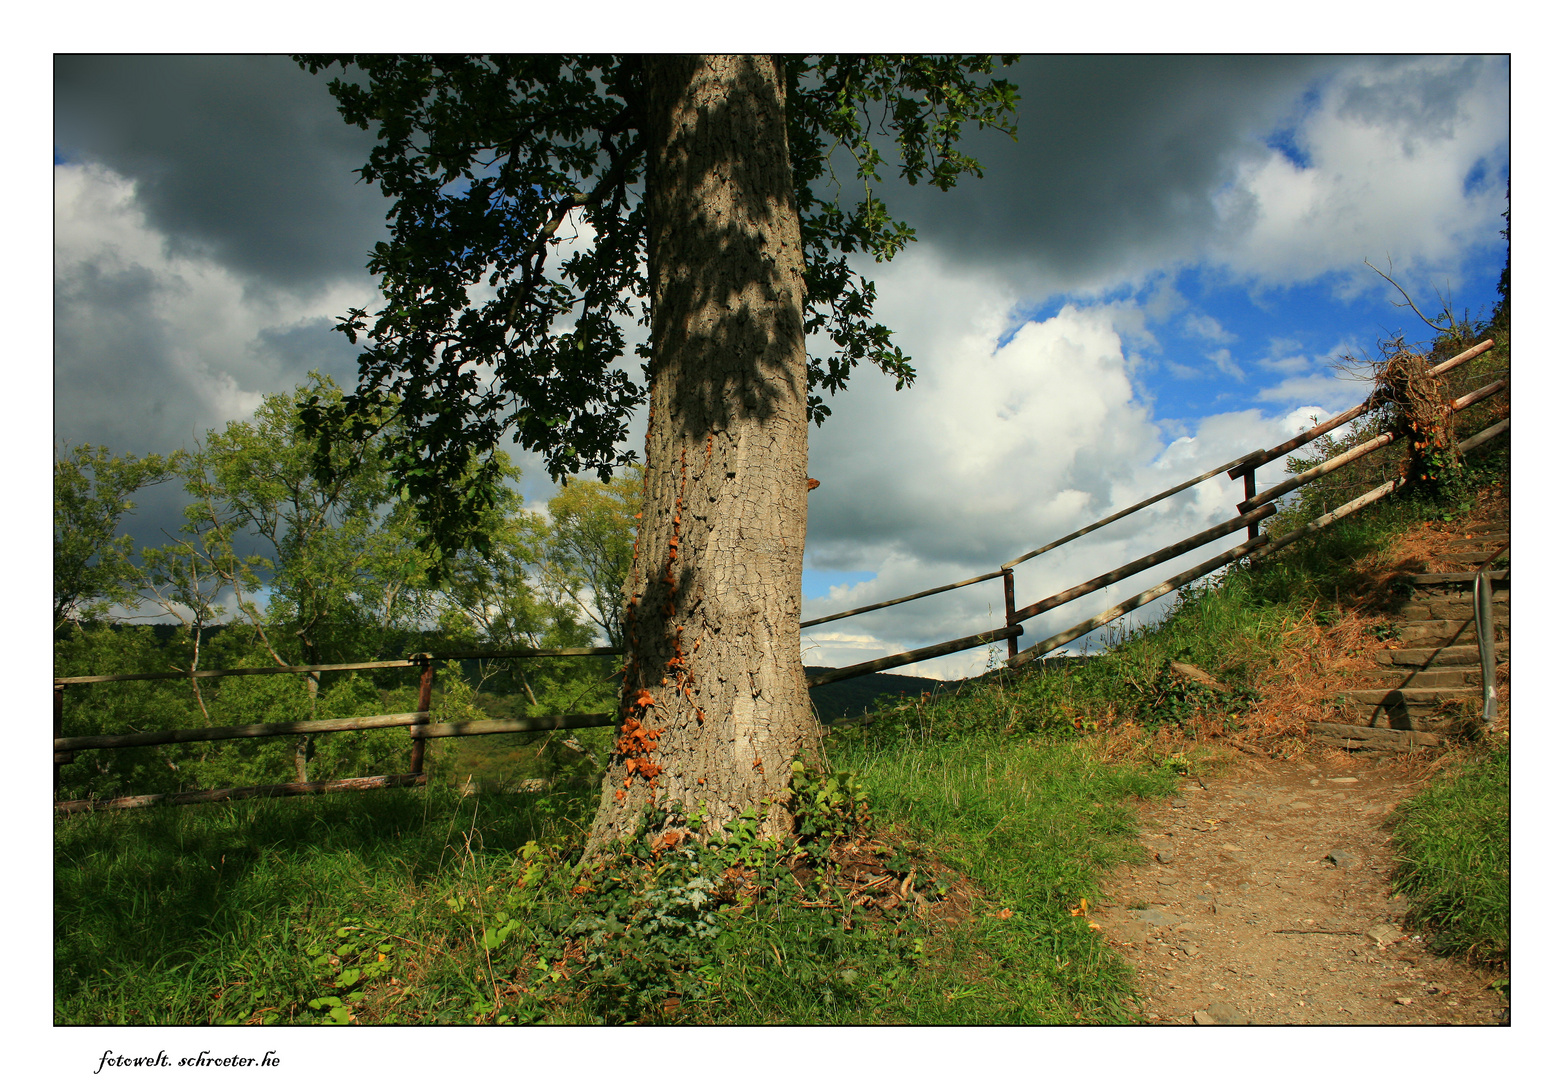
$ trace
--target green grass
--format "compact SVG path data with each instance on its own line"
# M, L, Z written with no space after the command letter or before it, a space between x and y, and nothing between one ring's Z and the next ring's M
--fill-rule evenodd
M141 1024L396 1022L586 1022L648 1018L690 1023L1050 1023L1126 1021L1134 993L1128 970L1069 907L1096 894L1101 872L1133 854L1134 800L1171 789L1172 770L1096 764L1076 742L1035 735L1007 738L977 733L954 742L921 738L833 740L833 767L856 769L879 824L893 830L895 849L914 862L937 853L950 880L926 884L936 896L965 874L969 895L961 921L870 918L848 904L802 908L792 887L719 913L711 941L674 941L659 969L649 943L590 966L569 943L583 939L570 867L596 794L457 797L450 789L381 792L85 816L56 823L56 1023ZM648 1006L667 983L681 1000L672 1015ZM754 847L754 864L777 853Z
M1510 922L1510 851L1509 752L1507 744L1493 748L1470 761L1437 777L1425 790L1399 807L1393 836L1398 850L1397 888L1410 899L1409 925L1433 931L1432 943L1438 951L1480 962L1503 964L1509 962Z
M1135 992L1129 968L1070 908L1097 897L1102 872L1136 853L1134 800L1172 789L1172 771L1102 765L1089 759L1079 745L1032 737L1017 741L970 739L957 744L909 743L879 750L839 752L833 764L857 771L880 818L898 825L897 844L917 854L936 852L947 869L977 891L958 922L905 920L897 924L845 926L839 912L807 912L787 904L767 903L738 915L713 967L710 996L690 1017L703 1022L855 1024L1047 1024L1130 1021Z
M422 1004L425 1015L444 1015L463 981L440 964L463 947L452 935L444 899L483 890L512 868L516 848L557 834L559 821L584 814L585 798L514 796L462 801L445 789L428 792L390 791L90 815L57 822L55 833L55 1018L57 1023L196 1024L262 1019L303 1023L326 1015L307 1002L331 992L342 968L309 953L312 948L334 956L343 926L373 924L409 940L385 938L406 969L429 973Z

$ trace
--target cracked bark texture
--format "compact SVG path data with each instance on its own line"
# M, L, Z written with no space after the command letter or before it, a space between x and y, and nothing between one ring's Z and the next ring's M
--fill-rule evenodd
M588 846L589 859L631 834L644 813L655 827L672 811L701 811L711 832L755 804L765 807L765 833L790 833L793 819L785 800L794 758L818 759L819 728L809 703L800 653L801 566L807 519L807 400L802 247L789 160L780 64L771 57L656 56L646 60L648 171L646 198L652 315L645 501L626 593L626 670L620 703L621 723Z

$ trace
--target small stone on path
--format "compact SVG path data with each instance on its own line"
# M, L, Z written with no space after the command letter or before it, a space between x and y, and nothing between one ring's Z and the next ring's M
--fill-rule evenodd
M1367 932L1367 936L1372 940L1382 949L1402 937L1402 931L1397 927L1382 923L1374 926Z
M1213 1002L1204 1010L1199 1010L1194 1013L1194 1022L1198 1025L1205 1026L1228 1025L1242 1025L1247 1023L1237 1008L1227 1002Z
M1340 869L1349 868L1357 862L1357 857L1349 852L1341 849L1334 849L1328 854L1326 861Z

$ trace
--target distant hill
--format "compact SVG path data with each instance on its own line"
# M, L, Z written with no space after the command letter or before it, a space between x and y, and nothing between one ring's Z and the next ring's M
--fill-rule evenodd
M849 717L857 717L873 710L876 701L885 697L917 697L926 692L933 694L955 691L965 680L946 681L880 672L813 688L810 694L822 722ZM1055 655L1040 662L1051 669L1077 669L1097 658L1093 656ZM805 666L806 676L833 670L825 667Z
M812 688L809 693L823 722L846 717L856 717L872 710L876 701L887 696L904 697L917 697L926 692L935 693L956 686L955 682L880 672ZM805 666L806 676L833 670L825 667Z

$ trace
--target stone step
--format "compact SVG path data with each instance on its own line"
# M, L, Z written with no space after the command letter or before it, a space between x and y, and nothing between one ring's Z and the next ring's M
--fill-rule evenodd
M1449 550L1438 556L1442 561L1456 563L1476 567L1488 562L1503 545L1472 550Z
M1383 727L1369 727L1347 724L1320 722L1307 725L1311 736L1320 741L1347 749L1390 750L1408 751L1416 748L1441 745L1445 740L1439 733Z
M1349 702L1361 702L1373 704L1389 704L1399 702L1409 704L1436 704L1449 700L1458 700L1479 695L1479 690L1475 687L1459 685L1455 686L1425 686L1419 687L1355 689L1342 692Z
M1474 643L1442 647L1402 648L1398 647L1388 648L1374 654L1373 659L1382 666L1405 668L1409 667L1422 668L1442 666L1463 666L1481 663L1478 646ZM1498 641L1496 645L1496 658L1500 663L1509 658L1509 641Z
M1454 711L1448 705L1418 704L1383 707L1359 703L1350 703L1343 707L1339 717L1342 722L1359 724L1368 727L1387 727L1439 733L1448 733L1466 728L1470 722L1462 717L1471 714ZM1481 693L1470 699L1474 704L1469 708L1480 712Z
M1356 673L1353 678L1361 689L1379 689L1481 686L1482 671L1479 665L1462 666L1440 666L1421 669L1387 667L1379 670Z
M1454 644L1476 643L1474 621L1469 618L1464 620L1444 619L1416 620L1399 624L1398 644L1410 647L1437 647ZM1498 638L1508 638L1509 620L1496 617L1494 623Z
M1460 588L1469 591L1472 587L1474 574L1467 572L1440 572L1404 575L1396 580L1409 583L1414 589L1431 588L1438 586L1447 586ZM1508 567L1491 573L1490 580L1495 590L1508 590L1510 585L1510 572Z
M1473 617L1473 600L1469 590L1463 595L1448 598L1438 597L1416 597L1400 606L1394 613L1397 617L1410 621L1448 620L1464 621ZM1495 625L1508 625L1510 610L1508 600L1496 599L1491 603Z
M1480 538L1475 540L1459 543L1450 547L1439 557L1449 559L1470 556L1482 556L1476 561L1485 562L1492 558L1496 561L1507 560L1510 555L1508 538L1498 538L1488 539Z
M1430 731L1442 731L1458 726L1457 709L1462 702L1481 703L1482 689L1479 685L1450 687L1414 687L1349 690L1340 695L1341 707L1347 716L1371 726L1404 727Z

